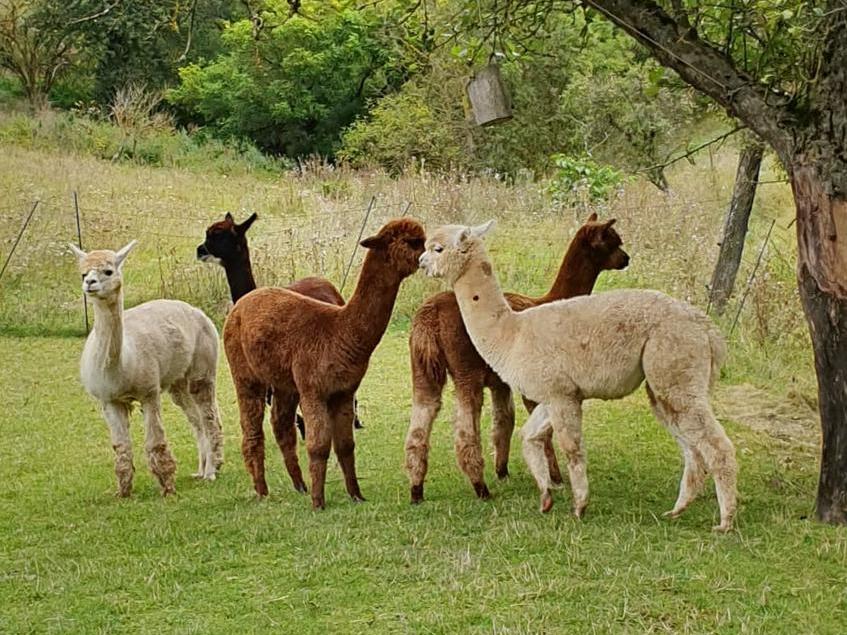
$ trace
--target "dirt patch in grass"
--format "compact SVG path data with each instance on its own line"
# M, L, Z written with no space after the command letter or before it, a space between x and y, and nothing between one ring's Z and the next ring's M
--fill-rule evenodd
M775 394L749 384L739 384L719 388L716 393L715 404L718 416L743 424L754 430L765 433L775 438L792 444L810 448L818 448L820 441L820 421L815 397L791 388L783 394Z

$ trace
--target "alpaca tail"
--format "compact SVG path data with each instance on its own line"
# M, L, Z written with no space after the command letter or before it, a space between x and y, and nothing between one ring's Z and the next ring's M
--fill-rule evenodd
M708 325L708 333L711 356L710 390L714 387L720 375L720 370L724 363L727 355L727 348L725 340L723 336L716 326L710 323Z
M437 387L439 392L446 382L447 372L447 363L438 339L438 316L437 309L433 306L424 304L415 315L412 322L409 343L414 388L416 393L418 388Z

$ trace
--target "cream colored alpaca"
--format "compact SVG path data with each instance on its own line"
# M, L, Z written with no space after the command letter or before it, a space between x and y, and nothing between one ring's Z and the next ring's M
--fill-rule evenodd
M83 278L83 291L94 306L95 324L85 344L81 360L81 378L86 391L99 400L111 434L119 496L129 496L134 472L129 424L130 405L136 401L141 403L144 415L146 448L150 469L159 481L163 496L174 492L175 461L167 445L161 418L161 391L169 391L174 401L184 412L193 428L197 441L199 460L197 477L213 480L222 461L222 435L215 395L218 337L213 322L201 311L181 301L159 300L147 302L127 311L123 310L122 263L137 241L133 241L116 253L108 250L84 252L70 244L77 257Z
M504 380L528 398L543 405L535 410L523 429L524 455L541 491L541 510L548 511L552 505L551 482L542 444L551 425L567 458L576 516L581 516L589 500L585 453L582 439L581 402L587 398L616 399L632 393L646 378L647 391L654 414L670 431L682 450L685 463L678 499L668 515L675 517L688 507L703 487L707 471L713 475L720 509L720 523L715 530L729 531L736 509L736 464L734 447L711 410L708 394L726 354L723 339L705 315L694 307L655 291L625 290L563 300L515 313L505 301L480 238L493 223L478 227L443 226L430 235L420 262L429 275L444 277L452 284L468 333L481 356Z

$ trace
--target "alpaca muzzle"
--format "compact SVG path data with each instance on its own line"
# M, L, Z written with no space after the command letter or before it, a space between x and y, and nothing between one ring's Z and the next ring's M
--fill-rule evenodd
M419 268L424 270L425 274L430 277L434 277L437 275L434 266L432 259L432 255L428 252L424 252L419 258Z
M218 264L223 265L222 260L209 252L204 242L197 246L196 251L196 259L205 263Z

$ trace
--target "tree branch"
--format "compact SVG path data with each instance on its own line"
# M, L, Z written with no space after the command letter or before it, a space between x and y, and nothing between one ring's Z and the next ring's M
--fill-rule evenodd
M730 136L746 128L746 126L741 125L715 138L701 144L689 150L681 155L662 163L654 165L638 170L639 173L646 173L658 169L663 169L680 161L688 158L707 147L723 141Z
M194 26L197 4L197 0L193 0L190 11L190 18L188 27L188 31L185 48L177 60L177 62L182 62L186 59L191 47L193 30Z
M685 82L708 95L771 145L784 161L790 159L794 146L794 140L786 130L787 124L796 125L786 96L766 88L753 77L737 68L730 58L700 38L694 29L685 29L652 0L581 0L583 5L596 10L649 49L654 57L663 65L674 69Z
M122 0L116 0L113 3L97 13L71 20L67 23L66 27L75 26L75 25L90 21L95 20L106 15L119 4L120 4Z

